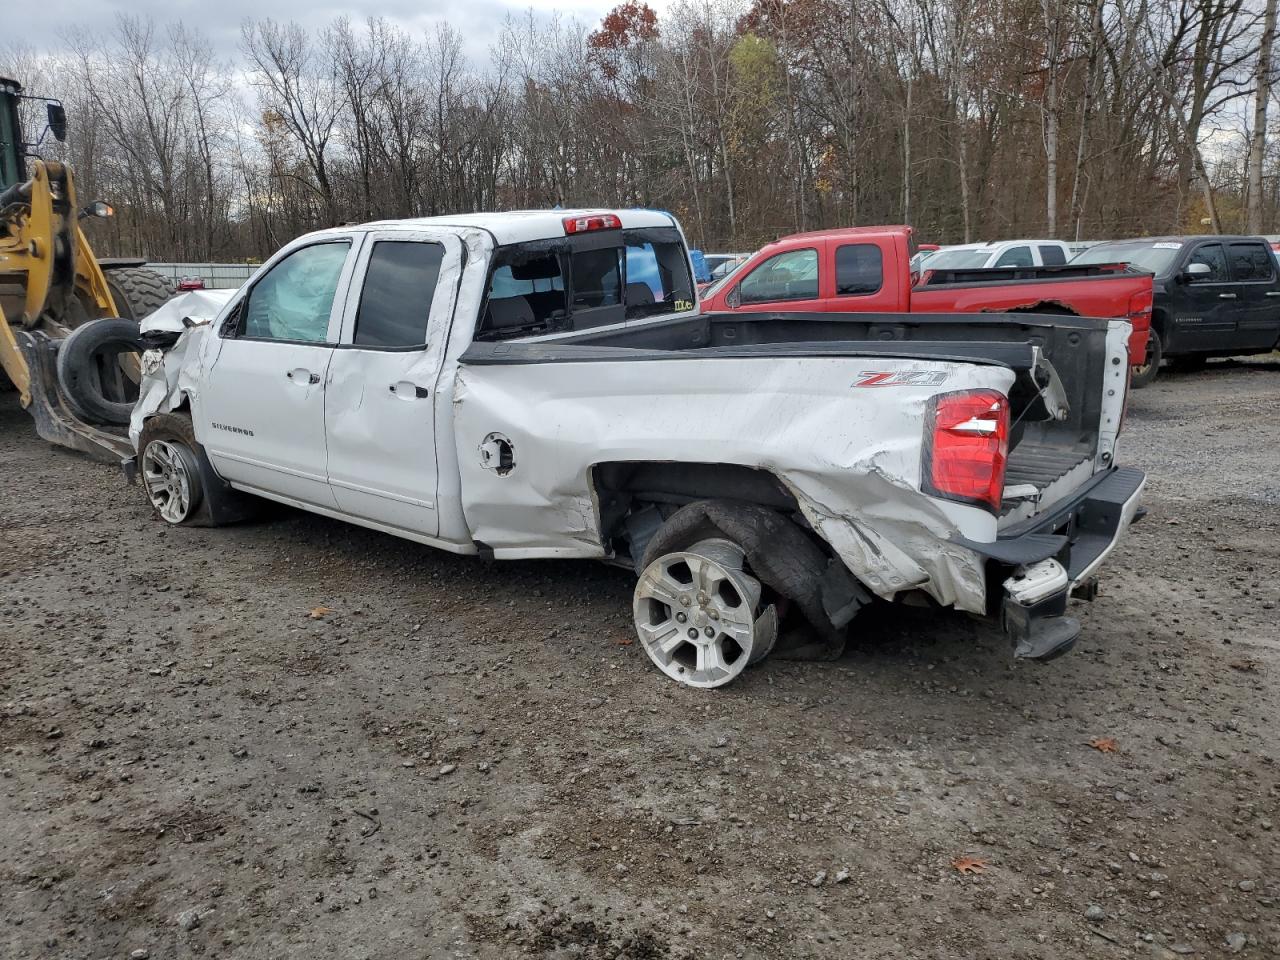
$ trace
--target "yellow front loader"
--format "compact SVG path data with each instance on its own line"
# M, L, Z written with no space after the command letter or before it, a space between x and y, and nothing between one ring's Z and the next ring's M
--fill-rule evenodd
M158 273L143 268L144 260L95 258L81 228L80 218L111 216L111 208L101 201L79 208L71 169L63 163L36 159L28 164L29 153L43 138L24 142L18 106L26 98L18 82L0 77L0 370L0 388L12 384L43 438L111 461L132 455L123 429L128 405L136 398L138 376L136 322L170 298L171 286ZM71 352L62 352L72 335L93 320L108 317L133 321L133 335L123 322L108 336L80 337L74 369L66 369ZM60 102L45 100L48 133L62 141L67 121Z

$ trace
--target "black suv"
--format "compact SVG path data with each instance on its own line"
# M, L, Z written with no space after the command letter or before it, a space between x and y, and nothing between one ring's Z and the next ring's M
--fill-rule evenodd
M1152 326L1145 363L1134 367L1133 386L1144 386L1155 378L1162 357L1190 366L1213 356L1234 356L1263 353L1276 349L1280 338L1280 272L1271 246L1261 237L1227 236L1191 236L1136 239L1108 242L1092 246L1073 259L1072 264L1124 263L1155 274Z

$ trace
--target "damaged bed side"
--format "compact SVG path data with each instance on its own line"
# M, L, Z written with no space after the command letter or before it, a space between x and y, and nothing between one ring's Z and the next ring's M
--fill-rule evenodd
M676 338L703 344L689 349L625 347L582 336L569 343L474 345L460 360L454 402L464 508L473 536L492 557L582 556L610 559L636 568L643 589L654 564L694 542L730 542L740 558L718 569L726 583L748 571L759 585L736 588L745 595L761 591L760 617L772 601L801 610L817 633L799 641L806 655L835 656L849 620L874 597L892 601L915 596L925 603L985 616L1002 617L999 580L992 590L992 562L1012 570L1062 555L1067 536L1037 531L1014 547L999 545L1003 513L1040 496L1040 489L1014 491L1022 500L994 509L927 496L921 490L931 413L938 395L986 390L1017 398L1018 431L1045 440L1055 428L1070 442L1091 444L1091 456L1105 466L1113 457L1114 433L1074 418L1071 399L1102 388L1098 373L1123 364L1125 324L1077 320L1071 339L1091 326L1092 358L1072 365L1069 391L1040 346L1027 342L815 342L723 344L714 331ZM694 649L682 664L654 662L678 679L709 687L735 670ZM1060 612L1055 605L1054 653L1079 629L1065 618L1065 590ZM683 594L669 581L658 606L697 601L707 590ZM1032 642L1036 621L1027 617L1020 655L1051 653ZM749 533L765 525L761 511L786 522L763 537ZM644 613L637 599L637 629L645 639ZM1080 402L1094 415L1108 404ZM743 627L747 640L772 644Z

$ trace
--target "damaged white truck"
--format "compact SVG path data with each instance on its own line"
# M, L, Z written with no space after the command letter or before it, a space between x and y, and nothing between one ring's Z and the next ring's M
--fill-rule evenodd
M685 238L673 218L659 211L509 212L376 223L312 233L286 246L223 303L177 301L144 322L144 380L130 429L137 456L126 462L161 517L171 524L219 524L235 520L260 496L452 551L501 559L595 558L626 565L638 574L632 614L642 648L666 675L686 685L718 687L770 654L838 656L861 608L879 598L955 609L998 621L1022 658L1048 659L1071 648L1081 628L1066 612L1069 596L1091 592L1096 570L1138 513L1144 474L1114 462L1127 390L1129 325L1121 321L1021 314L698 314Z

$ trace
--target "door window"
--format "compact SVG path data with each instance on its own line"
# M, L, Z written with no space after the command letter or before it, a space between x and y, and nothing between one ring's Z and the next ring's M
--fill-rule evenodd
M744 278L739 286L739 295L742 303L757 303L793 300L816 299L819 295L818 270L818 252L813 247L776 254L765 261Z
M378 241L373 246L367 266L355 324L354 343L359 346L376 347L409 347L426 345L430 310L444 254L444 245L428 242Z
M998 259L994 265L996 267L1020 267L1033 265L1033 256L1030 246L1018 246L1006 250Z
M872 295L881 289L883 278L883 265L881 248L875 244L865 243L844 245L837 248L835 262L837 295Z
M1050 245L1042 245L1038 247L1041 258L1042 264L1047 265L1061 265L1066 263L1066 258L1061 247Z
M326 342L335 293L350 247L349 241L316 244L298 249L274 265L252 288L245 302L239 332L241 336L258 339L315 343Z
M1225 252L1221 243L1214 242L1200 245L1192 254L1187 265L1198 263L1207 264L1210 268L1211 273L1203 277L1191 277L1191 283L1217 283L1229 281L1229 277Z
M1261 242L1230 242L1229 248L1232 272L1236 281L1271 281L1273 274L1273 256L1268 247Z

